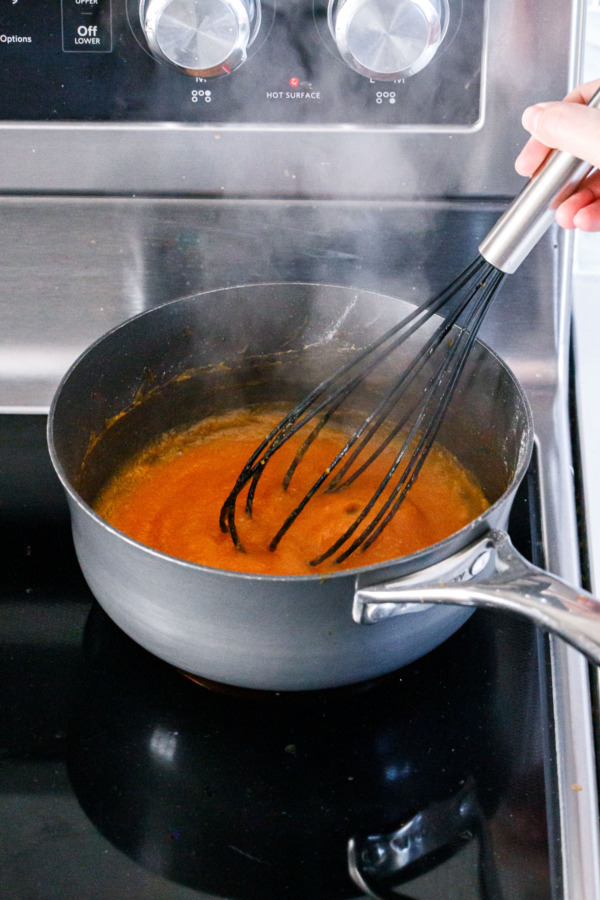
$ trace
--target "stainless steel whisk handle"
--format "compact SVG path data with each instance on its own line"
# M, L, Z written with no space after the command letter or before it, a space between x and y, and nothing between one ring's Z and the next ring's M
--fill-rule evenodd
M513 274L553 221L556 208L574 192L583 179L595 167L566 152L554 150L550 152L540 167L489 232L478 248L481 256L494 266L507 274ZM587 106L600 109L600 88L592 97Z

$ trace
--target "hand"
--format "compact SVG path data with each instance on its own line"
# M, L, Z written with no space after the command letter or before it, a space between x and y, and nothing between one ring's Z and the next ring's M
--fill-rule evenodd
M532 135L515 161L515 169L520 175L531 176L551 149L565 150L600 169L600 109L592 109L585 105L600 86L600 78L577 88L567 95L563 101L539 103L527 108L523 113L522 124ZM577 191L561 204L556 211L556 222L566 229L578 228L584 231L600 231L600 172L594 171L584 181Z

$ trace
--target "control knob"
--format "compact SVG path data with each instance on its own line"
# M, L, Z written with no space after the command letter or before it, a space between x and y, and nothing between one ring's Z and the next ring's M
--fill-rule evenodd
M445 36L448 25L448 0L329 0L328 13L329 28L342 57L349 67L369 78L382 81L398 80L416 74L431 61Z
M246 61L247 49L254 39L260 26L260 0L140 0L140 21L152 54L159 60L191 75L205 78L228 74Z

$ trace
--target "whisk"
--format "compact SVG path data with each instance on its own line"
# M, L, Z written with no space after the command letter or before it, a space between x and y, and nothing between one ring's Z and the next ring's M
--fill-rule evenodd
M552 222L555 208L572 193L593 167L567 153L553 151L477 248L480 255L436 297L419 307L313 389L269 433L248 460L220 511L220 528L229 533L237 549L244 550L236 525L237 500L247 485L245 515L252 516L256 488L268 462L291 437L306 427L308 431L282 481L286 490L299 464L318 434L378 366L408 340L425 334L409 364L392 380L381 397L319 477L312 484L273 537L268 548L274 550L317 491L338 491L349 485L369 467L396 438L395 455L380 483L353 521L325 551L309 562L316 567L332 557L339 564L358 550L365 550L376 540L395 515L416 480L437 435L481 325L505 274L513 274ZM589 106L600 107L600 90L591 98ZM425 327L436 315L440 320L432 329ZM414 387L418 378L424 380L415 393Z

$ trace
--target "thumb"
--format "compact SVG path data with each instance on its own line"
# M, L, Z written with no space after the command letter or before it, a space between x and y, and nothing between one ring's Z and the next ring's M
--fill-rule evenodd
M550 148L564 150L600 168L600 110L583 104L563 101L543 103L527 108L523 113L522 124L535 138Z

